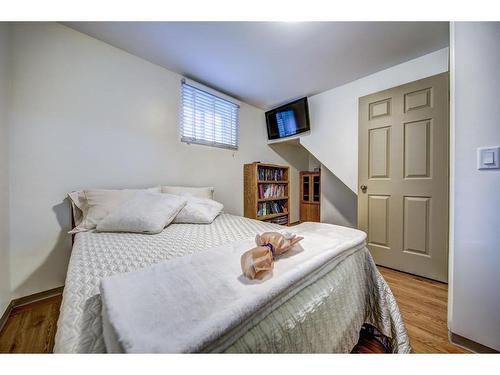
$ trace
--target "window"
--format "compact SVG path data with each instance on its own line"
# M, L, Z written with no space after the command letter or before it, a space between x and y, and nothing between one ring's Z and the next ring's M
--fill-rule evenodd
M239 105L222 97L224 95L217 96L209 92L209 89L202 89L197 87L193 84L187 83L186 80L182 80L182 96L180 126L181 136L181 141L188 143L194 143L238 150L238 125Z

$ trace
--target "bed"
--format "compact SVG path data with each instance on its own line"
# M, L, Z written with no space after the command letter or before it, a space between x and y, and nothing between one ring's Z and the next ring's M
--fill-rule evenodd
M388 349L396 353L407 353L411 351L408 337L396 302L388 286L376 268L366 247L361 247L340 261L333 270L285 301L279 304L267 314L252 322L236 341L220 350L218 346L208 346L200 351L239 353L257 352L266 353L319 353L332 352L349 353L358 341L360 329L365 323L373 326L384 335ZM277 225L222 213L210 224L172 224L157 235L85 232L76 234L68 270L56 336L54 351L58 353L106 353L103 332L102 309L99 287L102 278L115 274L138 270L169 259L206 250L224 243L250 238L261 232L283 229Z

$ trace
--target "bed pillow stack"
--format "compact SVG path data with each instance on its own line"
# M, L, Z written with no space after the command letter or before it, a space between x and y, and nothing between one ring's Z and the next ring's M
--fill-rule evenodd
M179 213L174 220L173 223L210 224L221 213L224 206L213 199L214 187L194 187L172 186L162 186L161 189L163 193L169 193L185 197L187 200L187 204Z
M213 200L213 187L207 187L200 188L163 186L146 189L135 189L113 190L96 189L74 192L69 194L72 205L75 228L70 233L74 233L96 229L102 232L124 232L153 234L160 232L172 222L177 223L207 224L212 222L221 212L223 208L222 204Z
M196 187L174 186L161 186L162 193L175 194L173 195L190 196L208 199L213 200L214 187Z
M125 202L100 221L97 227L97 231L106 232L126 232L155 234L160 232L173 221L186 204L187 200L183 197L174 195L152 192L141 192Z
M161 186L145 189L126 189L118 190L92 189L70 193L69 197L71 201L75 220L75 228L70 233L75 233L95 229L98 223L114 210L122 204L133 197L139 192L147 191L161 193Z
M211 199L195 197L193 196L184 196L187 200L186 204L175 218L173 222L178 223L205 224L210 224L221 212L223 208L222 204Z

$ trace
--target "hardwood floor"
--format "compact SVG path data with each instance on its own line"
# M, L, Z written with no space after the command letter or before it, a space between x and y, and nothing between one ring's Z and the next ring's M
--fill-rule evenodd
M385 268L379 267L381 273L387 281L397 300L410 337L412 347L415 353L466 353L466 351L448 342L446 321L447 299L447 285L426 279ZM41 301L19 307L13 310L4 328L0 333L0 353L48 353L52 352L57 321L62 297L60 295ZM352 353L383 353L384 349L382 345L367 333L362 332L358 343Z
M15 308L11 313L3 329L0 333L0 353L51 353L53 349L57 323L62 296L58 295L41 301L36 302Z
M379 266L379 270L389 285L397 301L410 338L411 345L415 353L469 353L469 352L449 342L448 338L447 321L447 309L448 285L443 283L404 273Z

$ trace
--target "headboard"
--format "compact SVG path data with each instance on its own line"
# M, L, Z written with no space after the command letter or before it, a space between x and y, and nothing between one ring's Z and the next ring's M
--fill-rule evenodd
M71 230L75 228L75 219L74 215L73 204L70 199L70 207L71 225ZM71 234L72 245L74 244L75 236L74 232L73 234Z

